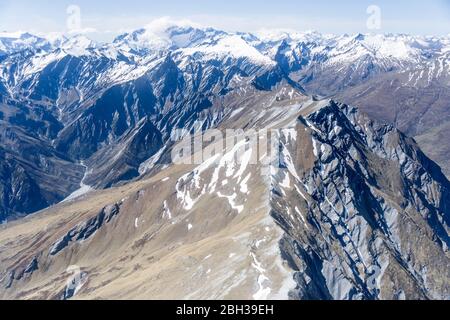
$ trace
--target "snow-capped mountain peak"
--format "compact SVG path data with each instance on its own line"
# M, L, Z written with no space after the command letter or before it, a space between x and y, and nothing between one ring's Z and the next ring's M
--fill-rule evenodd
M174 21L167 18L163 18L154 21L144 28L118 36L114 41L115 45L120 47L127 51L132 50L138 51L147 50L161 51L171 49L185 48L194 45L203 40L214 35L219 34L224 32L210 28L206 28L188 21Z
M83 35L76 35L74 36L69 38L65 41L62 43L61 47L65 52L74 56L80 56L85 55L89 53L88 49L92 49L96 47L97 45L96 43L87 37Z
M27 32L0 32L0 55L10 54L28 49L37 49L47 47L51 45L45 38L33 35Z
M271 59L255 48L254 44L259 43L259 39L253 35L245 33L230 33L212 28L208 28L204 27L184 21L178 22L174 22L170 20L162 19L156 21L144 28L117 37L114 41L114 45L120 50L127 52L158 52L175 51L179 50L184 55L190 55L199 54L208 59L221 59L226 56L237 58L246 58L254 62L261 64L274 64Z
M195 46L183 49L183 53L187 55L193 55L199 53L208 59L222 59L225 57L232 57L236 59L244 58L258 64L269 65L274 65L275 63L271 58L265 55L253 46L248 43L241 35L235 34L223 34L211 41L207 41Z

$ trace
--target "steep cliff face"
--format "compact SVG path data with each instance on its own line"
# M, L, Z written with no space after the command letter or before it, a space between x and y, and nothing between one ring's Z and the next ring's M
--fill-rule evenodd
M217 130L247 128L247 136L226 136L237 143L218 153L212 153L197 165L175 165L161 160L153 162L149 173L141 180L67 201L48 210L2 227L0 234L2 268L0 272L2 298L133 298L206 299L449 299L448 248L449 198L450 184L433 162L423 155L414 142L392 127L373 122L354 108L328 100L316 101L298 94L292 100L282 86L272 93L254 92L252 103L227 112ZM217 141L209 146L209 151L223 144ZM269 129L270 134L262 135L256 129ZM167 159L168 150L163 152L158 159ZM70 284L73 278L77 279L75 288Z
M282 245L282 251L296 272L297 289L292 292L297 297L303 299L371 299L375 298L386 299L445 299L449 297L448 278L449 212L450 204L449 199L450 185L437 166L424 156L412 139L406 137L392 126L376 124L353 108L334 102L330 102L309 114L300 116L296 129L296 140L290 136L284 138L281 163L285 165L273 177L273 215L286 232Z

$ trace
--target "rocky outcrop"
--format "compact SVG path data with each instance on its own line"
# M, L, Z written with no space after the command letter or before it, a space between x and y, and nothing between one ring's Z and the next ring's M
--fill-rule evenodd
M83 241L88 239L98 230L104 225L109 223L114 217L120 213L120 206L117 204L111 205L104 208L95 216L91 218L87 221L77 225L52 245L50 251L49 249L49 254L53 256L57 254L63 250L67 247L73 242Z

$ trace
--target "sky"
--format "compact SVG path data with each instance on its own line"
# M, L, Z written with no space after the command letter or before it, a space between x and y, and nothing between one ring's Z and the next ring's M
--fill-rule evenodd
M205 26L209 26L228 31L237 31L256 32L269 29L280 29L300 31L308 31L313 30L325 33L341 34L348 33L402 33L439 36L450 34L450 0L343 0L337 1L327 0L227 0L167 0L161 1L141 0L0 0L0 32L27 31L37 33L85 33L91 38L107 41L122 33L138 29L161 17L169 17L173 20L187 20Z

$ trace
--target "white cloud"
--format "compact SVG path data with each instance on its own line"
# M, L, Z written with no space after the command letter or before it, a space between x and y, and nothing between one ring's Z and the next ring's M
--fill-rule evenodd
M156 19L155 19L145 26L145 29L149 31L150 32L157 34L161 34L165 32L168 28L175 26L182 27L190 27L201 28L205 27L198 23L192 21L188 19L174 19L168 16L167 16Z

